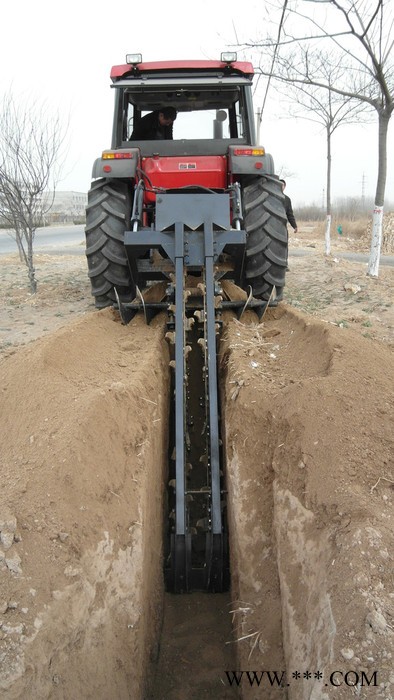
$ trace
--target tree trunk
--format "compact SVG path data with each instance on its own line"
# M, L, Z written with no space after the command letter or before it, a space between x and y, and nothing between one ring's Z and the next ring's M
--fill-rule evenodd
M15 239L17 244L20 261L21 262L25 262L23 247L22 235L18 226L15 229Z
M327 127L327 180L326 187L327 191L326 208L326 218L325 241L325 254L328 256L331 252L331 240L330 236L331 224L331 132L329 124Z
M387 135L390 116L383 112L379 112L379 142L378 151L379 155L378 166L378 175L375 199L375 204L372 221L372 233L370 254L367 275L374 277L378 277L379 271L380 256L382 236L383 211L387 171Z
M33 231L29 231L28 241L27 259L28 275L31 293L35 294L37 290L37 282L35 278L35 271L33 259L33 243L34 233Z

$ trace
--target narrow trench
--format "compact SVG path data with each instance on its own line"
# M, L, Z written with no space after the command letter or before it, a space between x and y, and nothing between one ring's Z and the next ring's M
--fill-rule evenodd
M158 663L154 671L154 679L151 691L146 700L222 700L239 697L237 689L229 686L226 671L230 673L236 669L235 649L232 636L231 614L231 593L214 594L197 593L174 595L167 592L164 597L164 612Z
M238 698L238 693L235 687L229 695L229 684L226 673L232 674L236 669L236 657L232 632L231 595L229 591L228 546L225 565L224 588L227 592L219 593L195 592L179 594L164 593L163 620L158 660L154 672L154 679L146 700L190 700ZM206 397L204 397L203 367L204 357L198 342L199 334L196 323L189 334L190 352L188 359L188 370L187 461L193 466L188 475L188 488L193 490L193 498L188 507L189 515L189 525L194 531L192 550L192 565L198 567L205 565L206 525L210 515L206 490L208 469L207 464ZM169 486L167 498L169 517L165 526L164 539L165 562L169 561L169 532L174 524L171 517L175 507L174 488ZM175 478L175 461L172 446L174 442L174 406L172 401L170 412L169 484ZM222 516L226 520L226 509L223 502ZM228 529L225 521L224 530L227 537ZM170 394L174 394L172 385ZM224 480L221 486L225 490Z
M232 589L225 593L192 592L175 595L168 592L164 594L163 619L158 658L152 676L149 693L144 700L200 700L204 698L216 700L263 697L260 690L233 683L234 674L240 670L261 670L256 665L256 657L261 665L260 648L255 646L252 662L244 666L256 637L252 636L240 645L238 637L248 636L250 631L236 615L245 603L239 600L239 586L240 572L236 569L243 563L237 552L247 548L250 558L254 556L249 543L242 542L245 532L245 523L240 528L234 515L240 503L230 505L229 526L226 518L225 529L229 535L232 572L227 571L229 589L231 577ZM272 658L268 649L263 657L270 670L275 670L283 654L280 627L280 592L275 563L271 561L269 581L263 580L261 592L257 598L266 596L265 585L268 590L268 601L261 601L269 618L273 598L275 602L273 612L274 622L267 619L265 639L275 639ZM266 480L267 493L262 506L265 511L262 517L272 519L272 476L271 471ZM189 378L194 400L191 404L195 407L201 402L198 393L198 383L195 376ZM264 698L286 698L286 688L265 691ZM242 499L241 484L232 484L228 489L238 502ZM190 355L195 369L201 373L202 367L197 355L192 351ZM193 429L201 433L202 418L196 415L192 422ZM218 367L220 388L225 385L225 369ZM229 471L226 467L223 449L222 461L225 480L229 478ZM174 493L169 489L168 499L170 511L174 504ZM220 394L221 403L225 404L226 398L223 389ZM198 461L200 454L193 454L193 461ZM195 486L201 486L198 475ZM203 543L203 539L196 538L196 543ZM276 584L276 590L272 591L273 580ZM174 475L170 468L170 479ZM168 555L168 544L164 548Z

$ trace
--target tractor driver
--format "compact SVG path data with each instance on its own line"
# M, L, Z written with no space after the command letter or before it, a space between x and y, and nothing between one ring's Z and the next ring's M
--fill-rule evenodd
M144 116L135 127L130 138L132 140L147 140L166 139L168 140L173 138L173 123L176 119L177 113L174 107L168 106L152 112Z

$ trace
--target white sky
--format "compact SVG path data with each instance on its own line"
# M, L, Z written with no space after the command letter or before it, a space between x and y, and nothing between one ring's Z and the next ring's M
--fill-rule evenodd
M126 53L141 52L145 61L180 59L218 59L222 50L263 35L265 24L264 2L251 0L218 2L214 0L200 0L196 3L183 0L138 2L131 0L117 0L112 3L101 0L69 0L61 6L50 0L23 0L3 3L1 8L2 34L0 45L0 94L10 88L16 97L42 98L51 107L70 117L68 155L58 189L86 192L90 186L92 164L111 141L113 98L109 77L111 66L124 63ZM321 128L306 121L284 119L289 107L281 105L273 90L269 92L261 129L261 144L273 155L277 173L287 178L287 192L291 197L294 205L314 202L321 206L326 174L325 136ZM333 138L332 197L361 197L364 178L364 195L374 197L377 173L377 123L365 127L350 125L341 127ZM389 137L388 180L386 190L386 201L394 202L393 142L392 133ZM261 106L265 89L265 79L260 79L254 107ZM239 59L251 59L238 51Z

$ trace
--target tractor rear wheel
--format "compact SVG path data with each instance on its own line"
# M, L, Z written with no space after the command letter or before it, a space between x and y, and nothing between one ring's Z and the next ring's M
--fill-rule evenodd
M245 284L252 287L253 296L268 301L275 285L277 298L281 299L285 282L285 274L287 263L287 249L288 245L287 220L280 180L253 177L243 184L243 192L244 226L247 232L245 274Z
M102 308L112 305L116 302L115 287L121 301L131 301L134 297L134 287L131 277L124 242L124 233L129 225L131 215L132 199L131 185L119 180L100 179L92 183L88 196L85 233L86 239L86 253L92 294L95 298L95 307Z

